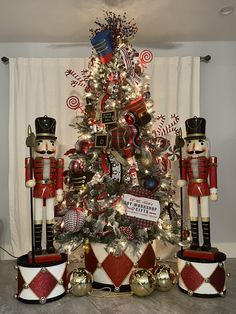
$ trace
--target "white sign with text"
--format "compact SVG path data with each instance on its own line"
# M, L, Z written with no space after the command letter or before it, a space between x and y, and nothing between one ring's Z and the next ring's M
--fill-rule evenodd
M143 197L139 197L129 194L124 194L123 196L123 200L126 205L127 210L126 211L127 216L134 217L150 221L157 222L158 219L160 214L160 205L158 200L151 199Z

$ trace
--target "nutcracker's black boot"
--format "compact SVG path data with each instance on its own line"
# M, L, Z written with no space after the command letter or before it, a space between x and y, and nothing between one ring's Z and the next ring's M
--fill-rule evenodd
M47 240L46 249L47 253L54 253L55 251L55 249L53 245L54 236L53 231L53 224L46 224L46 234Z
M190 248L193 250L195 250L199 248L199 236L198 225L198 221L191 221L191 228L192 238L192 242Z
M42 237L42 224L35 224L34 227L34 240L35 244L34 253L37 255L41 255L42 253L41 239Z
M203 239L204 241L202 246L202 250L207 251L209 251L211 249L210 234L210 221L203 221L202 223Z

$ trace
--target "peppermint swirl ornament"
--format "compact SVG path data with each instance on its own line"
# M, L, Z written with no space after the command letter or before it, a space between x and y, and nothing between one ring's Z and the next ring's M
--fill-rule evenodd
M76 96L71 96L67 98L66 103L67 107L70 109L75 110L79 108L80 106L80 102L78 97Z
M153 55L151 51L146 49L144 50L140 53L140 54L139 58L142 65L144 65L151 62L153 58Z

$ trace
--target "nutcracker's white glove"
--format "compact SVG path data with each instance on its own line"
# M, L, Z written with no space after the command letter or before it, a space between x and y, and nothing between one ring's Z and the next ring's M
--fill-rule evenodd
M215 201L218 199L217 193L217 189L215 188L211 188L210 191L210 200Z
M186 185L187 181L182 179L181 179L177 181L177 186L180 187L184 187Z
M34 187L36 183L34 179L29 179L31 180L26 181L25 186L28 188L33 188Z
M58 202L62 202L63 200L63 190L62 189L58 189L57 191L56 189L56 198Z

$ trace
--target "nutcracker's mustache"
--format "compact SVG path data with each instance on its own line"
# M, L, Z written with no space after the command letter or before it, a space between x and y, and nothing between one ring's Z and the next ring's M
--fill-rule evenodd
M205 151L201 151L197 150L195 151L188 151L187 153L190 155L196 154L200 154L204 152Z
M36 152L43 155L44 154L48 154L49 155L54 153L54 151L46 150L48 151L42 150L44 151L38 151Z

